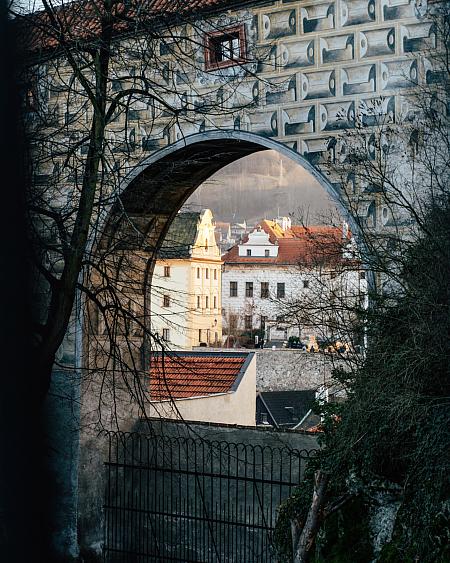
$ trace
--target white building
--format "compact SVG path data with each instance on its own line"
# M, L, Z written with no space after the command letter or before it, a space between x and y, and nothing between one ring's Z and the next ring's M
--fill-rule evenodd
M255 336L266 341L285 341L291 336L299 336L304 343L312 336L345 338L344 334L336 334L339 323L334 317L351 303L359 303L367 297L367 284L364 273L352 250L353 243L349 235L339 229L331 227L305 227L291 226L289 220L262 221L252 233L223 256L222 295L223 330L227 346L255 342Z
M207 209L200 212L179 213L174 220L159 251L152 280L151 297L151 319L152 329L167 345L169 349L190 350L194 346L220 344L222 340L221 297L221 261L220 252L215 239L215 225L212 212Z

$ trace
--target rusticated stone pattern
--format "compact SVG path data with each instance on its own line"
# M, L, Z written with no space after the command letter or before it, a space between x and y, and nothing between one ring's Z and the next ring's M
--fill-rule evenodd
M164 116L155 123L148 119L151 132L146 130L146 108L142 107L128 117L131 127L135 118L139 122L133 132L136 143L136 156L141 152L147 154L189 135L214 128L245 130L262 136L275 138L301 154L311 163L319 166L322 158L341 149L330 144L330 139L344 129L353 129L357 118L370 128L381 115L393 121L408 114L408 96L416 86L434 81L431 62L419 54L435 45L435 33L432 23L423 19L427 3L410 0L340 0L323 2L310 0L299 2L277 2L262 6L256 1L252 7L210 18L199 26L204 31L244 24L249 61L247 66L208 71L204 70L204 51L198 50L195 63L191 68L181 68L181 63L173 61L170 53L161 56L175 66L176 95L198 107L198 117L189 116L189 123L180 122L175 128ZM212 94L224 107L224 112L204 118L202 107ZM243 69L250 69L256 76L247 77Z
M226 13L211 15L192 26L187 24L180 34L191 38L193 45L204 45L208 32L244 26L247 63L221 68L206 68L204 48L194 49L188 59L176 56L176 47L164 40L160 41L157 51L158 69L146 68L150 80L161 87L166 102L181 111L177 121L153 101L143 99L132 101L126 113L108 126L108 135L122 178L146 157L158 150L191 135L214 130L240 130L280 141L320 170L325 159L339 160L347 151L341 139L333 141L343 130L353 130L357 121L367 127L368 158L374 158L375 143L370 141L372 127L380 117L394 123L413 114L411 95L417 88L435 82L436 74L428 53L436 46L436 34L432 22L425 20L427 0L370 0L298 1L282 0L270 3L257 1L243 9L230 9ZM374 195L368 193L365 208L368 217L373 211ZM129 68L118 67L113 69L118 78L129 75ZM328 171L331 183L338 186L342 180L337 173ZM58 77L54 77L55 91L48 94L58 104ZM130 45L129 66L140 65L139 60L133 60ZM131 38L121 40L125 50ZM86 125L78 118L80 131ZM132 38L139 42L146 38Z
M435 34L432 23L423 20L426 2L417 3L413 0L359 0L310 2L275 2L260 8L257 2L245 11L231 12L201 23L206 33L211 28L224 28L244 22L250 60L255 59L256 70L249 66L263 81L243 76L238 86L234 80L240 71L233 67L221 70L202 71L204 54L201 50L197 53L196 70L176 68L177 85L184 84L184 100L208 98L208 93L223 82L223 90L215 93L223 99L224 109L251 104L232 118L230 113L203 119L200 110L198 120L166 130L162 119L159 133L140 139L141 151L150 152L185 136L213 128L242 129L264 136L277 138L302 154L313 163L327 150L330 136L340 130L354 127L355 117L361 115L365 124L370 125L381 111L393 119L402 112L404 116L407 103L406 94L418 84L433 81L433 74L429 61L417 54L435 45ZM233 82L234 95L227 96L227 82ZM139 114L145 129L145 112L143 107Z

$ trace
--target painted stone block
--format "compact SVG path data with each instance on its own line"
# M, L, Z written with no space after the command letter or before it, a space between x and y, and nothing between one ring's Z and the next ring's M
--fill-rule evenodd
M308 99L325 98L334 96L336 92L335 74L335 70L329 70L323 71L305 74L302 73L300 78L301 88L301 99Z
M438 65L436 60L433 61L425 58L423 61L423 66L426 84L436 84L440 83L443 84L447 82L448 78L448 72L445 67L441 68Z
M355 105L354 101L343 101L334 103L324 104L319 106L319 127L321 131L329 131L343 129L350 129L354 127L355 123Z
M348 0L346 1L342 1L340 5L340 21L342 27L375 21L376 15L376 7L375 0Z
M387 28L385 29L370 30L363 32L359 32L360 58L386 55L395 53L395 28Z
M343 95L350 95L354 94L375 92L376 88L376 71L375 64L370 65L362 65L341 69L341 77L342 91Z
M414 87L418 82L418 77L417 60L404 60L402 61L394 61L382 63L380 65L380 84L381 90L388 90L400 88Z
M301 8L301 17L303 32L304 33L327 30L331 30L335 28L335 7L334 2L327 2L306 6Z
M235 108L240 107L245 107L254 106L258 105L259 101L260 91L260 81L250 81L241 83L239 88L234 90L230 93L224 93L224 105L228 105L227 97L231 95L230 105Z
M238 116L234 119L233 128L234 130L249 131L251 128L251 124L250 119L247 113L243 112L242 114Z
M381 0L382 12L383 20L386 21L416 17L420 17L426 7L426 1L420 2L420 3L415 0Z
M265 137L272 137L278 135L278 122L277 111L273 112L261 112L253 113L249 115L250 123L250 128L251 132L261 135Z
M261 39L272 39L292 35L296 33L296 10L286 10L262 15L262 35Z
M205 125L205 120L202 120L198 122L184 122L176 125L175 130L175 140L177 141L185 138L191 135L199 133L204 132L206 128Z
M280 57L278 53L276 44L272 46L258 49L258 52L256 53L256 57L258 61L257 66L257 73L274 72L278 66L282 66L280 62Z
M267 86L268 90L266 93L266 102L268 105L273 104L277 104L296 101L297 97L296 77L295 75L290 77L285 77L281 79L271 80L269 85Z
M354 35L352 34L323 38L320 39L320 44L321 62L326 64L341 61L351 61L354 57Z
M141 144L143 152L152 152L160 149L168 145L170 141L170 135L169 128L166 126L160 134L156 134L153 131L149 134L145 133L142 137Z
M310 40L311 41L302 41L291 43L281 43L279 46L279 58L278 56L279 65L286 68L305 67L313 65L315 61L315 56L314 41Z
M383 97L364 99L360 100L358 106L358 115L360 118L363 125L368 126L384 123L392 123L395 119L395 96L386 96L388 97Z
M282 118L285 135L291 135L315 132L315 117L316 113L314 104L309 106L299 107L300 108L287 109L282 112Z
M406 26L402 26L400 31L401 35L403 51L405 53L436 48L436 32L435 27L432 23L428 22L426 23L413 24Z
M418 100L416 96L400 96L399 99L399 103L400 109L399 109L401 121L412 122L420 118L421 108L420 100Z
M303 139L301 142L301 147L300 151L306 159L310 162L314 164L319 162L323 159L325 154L330 150L330 140L326 138L313 138L309 139Z

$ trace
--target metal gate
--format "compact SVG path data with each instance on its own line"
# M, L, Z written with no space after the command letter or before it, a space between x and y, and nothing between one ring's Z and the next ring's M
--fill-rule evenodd
M306 461L311 451L228 442L210 442L200 438L170 437L135 434L109 433L109 458L106 463L107 483L105 498L105 523L104 556L106 562L145 563L173 562L194 563L267 563L275 561L271 544L278 506L301 481Z

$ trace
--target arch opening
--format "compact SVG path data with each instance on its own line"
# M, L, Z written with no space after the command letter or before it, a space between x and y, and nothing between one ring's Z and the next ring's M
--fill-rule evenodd
M126 362L146 372L153 342L163 348L168 339L169 327L161 328L156 335L151 319L155 297L155 285L152 281L159 251L173 221L185 203L198 187L220 170L233 162L264 151L274 150L311 174L332 200L353 234L357 233L357 227L340 199L338 190L305 158L293 150L273 140L243 131L211 131L188 137L155 153L129 172L120 187L119 196L106 221L98 249L107 274L93 276L92 285L104 284L114 278L118 291L110 297L121 312L103 312L105 318L108 314L113 327L113 337L122 335L126 337L128 350L121 352L120 347L114 344L114 354L120 355L119 365L126 356ZM199 329L197 341L198 346L218 342L220 320L217 313L208 337ZM204 298L194 295L191 309L204 309L204 302L208 303L208 309L220 309L220 295L212 294ZM161 302L160 315L171 314L177 299L173 296L174 287L156 297ZM111 331L108 327L108 320L100 321L97 306L90 316L93 320L86 323L96 325L95 331L111 339ZM165 284L174 271L168 262L161 266L159 275ZM214 252L214 245L204 243L206 252ZM211 278L218 282L220 276L212 269ZM205 240L212 240L215 234L211 231L206 234ZM271 249L266 248L266 257L271 255ZM196 275L204 276L198 266ZM247 248L247 257L251 256L252 250ZM134 349L130 350L130 338ZM98 361L97 354L93 363ZM279 296L284 293L279 289ZM108 290L103 294L108 297Z

